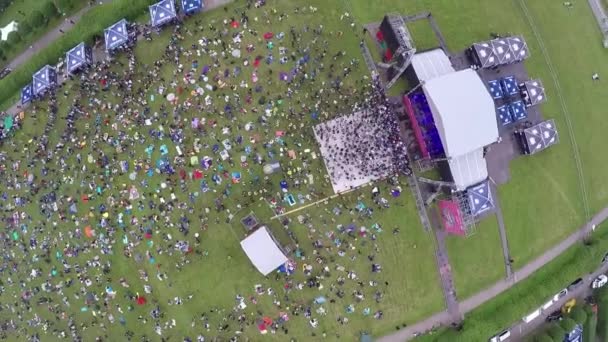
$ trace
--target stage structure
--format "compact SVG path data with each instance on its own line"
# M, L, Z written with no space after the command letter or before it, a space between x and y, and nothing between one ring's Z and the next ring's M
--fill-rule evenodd
M378 63L378 66L387 69L389 71L389 81L385 88L388 89L394 85L405 71L410 64L413 56L415 55L416 51L412 37L408 29L402 16L395 14L390 14L385 16L380 25L380 30L387 44L387 53L386 57L390 57L383 63Z

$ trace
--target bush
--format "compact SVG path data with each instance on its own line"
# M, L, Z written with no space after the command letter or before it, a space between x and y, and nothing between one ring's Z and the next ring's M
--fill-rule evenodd
M584 325L583 332L583 341L586 342L596 342L597 338L597 316L592 313L587 315L587 320Z
M37 10L32 13L32 14L29 19L33 28L37 29L45 23L45 19L44 15L41 11Z
M547 333L551 336L554 341L561 341L563 340L566 333L566 332L561 326L554 322L555 323L552 323L547 331Z
M568 333L575 329L575 328L577 324L578 323L571 318L567 317L560 321L560 325L564 330L567 334Z
M587 318L587 314L581 305L577 305L572 311L569 316L574 321L579 324L583 324L586 322Z
M147 12L148 6L158 1L156 0L114 0L109 4L99 5L84 14L80 21L71 29L14 71L5 78L0 81L0 102L4 108L9 105L6 101L14 97L21 89L24 86L31 81L32 74L47 64L55 64L59 58L62 58L68 50L83 41L91 43L96 35L103 35L103 30L120 19L125 18L130 21Z
M539 335L538 335L534 338L534 342L554 342L554 340L548 333L544 333Z
M47 21L59 15L59 12L53 1L47 1L44 5L42 9L42 12Z
M21 36L18 31L12 31L14 32L9 33L7 37L7 42L11 45L13 46L21 41Z
M58 0L57 3L57 5L60 11L65 13L75 8L77 1L75 0Z
M605 339L604 340L608 339L608 300L602 300L598 305L599 309L598 318L598 323L597 323L600 328L597 331L601 338Z
M28 20L24 20L18 24L18 28L23 37L24 36L32 32L32 27Z

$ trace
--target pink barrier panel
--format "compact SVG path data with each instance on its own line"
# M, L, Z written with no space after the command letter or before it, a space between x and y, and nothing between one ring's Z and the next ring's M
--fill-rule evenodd
M423 137L422 133L415 116L415 112L408 96L404 95L403 98L403 102L408 116L412 125L414 132L421 154L423 158L431 158L427 148L426 143Z
M440 200L438 204L439 209L443 225L447 233L458 235L465 235L465 229L462 218L460 210L458 204L452 201Z

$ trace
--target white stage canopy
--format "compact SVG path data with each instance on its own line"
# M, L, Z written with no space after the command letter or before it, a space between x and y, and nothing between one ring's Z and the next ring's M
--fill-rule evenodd
M244 251L256 268L265 276L272 272L279 267L287 262L288 258L284 254L266 227L262 226L248 237L241 241L241 246Z

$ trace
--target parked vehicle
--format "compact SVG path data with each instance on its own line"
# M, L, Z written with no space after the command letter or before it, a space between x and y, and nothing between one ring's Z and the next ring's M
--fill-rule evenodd
M568 301L562 306L561 311L564 314L569 314L574 306L576 305L576 300L577 299L573 298Z
M547 302L541 306L541 309L544 311L548 309L552 306L555 301L555 299L553 298L551 299Z
M555 296L554 294L553 301L557 301L561 298L567 295L568 291L568 289L566 288L562 290L557 294Z
M12 72L12 69L9 68L5 68L0 71L0 79L3 79L4 78Z
M489 342L501 342L507 340L510 336L510 332L509 330L505 330L499 334L494 336L491 338L490 338Z
M582 284L583 282L582 278L578 278L569 285L567 286L568 290L572 290Z
M606 275L602 274L603 275L599 275L596 279L595 278L591 285L592 289L597 289L602 287L608 283L608 278Z
M541 309L538 309L528 315L524 317L523 318L522 320L526 323L528 323L535 319L541 315Z

